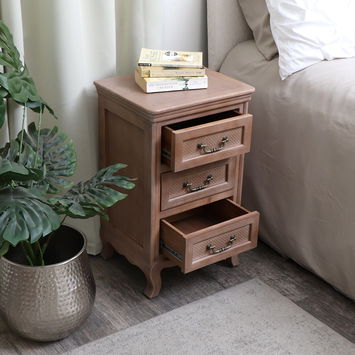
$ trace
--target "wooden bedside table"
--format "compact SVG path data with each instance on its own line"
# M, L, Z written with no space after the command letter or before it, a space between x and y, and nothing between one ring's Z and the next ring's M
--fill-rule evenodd
M237 254L255 247L257 243L259 212L250 212L240 206L244 156L250 149L252 117L248 112L248 104L255 89L251 86L213 71L208 71L209 89L146 94L136 85L132 76L113 77L95 82L99 97L100 126L99 130L100 144L100 167L119 162L129 164L122 174L138 178L136 188L130 192L127 198L108 210L110 222L101 221L102 255L106 258L112 256L114 250L123 255L133 264L137 265L145 274L148 283L144 292L150 298L158 295L161 287L160 271L164 268L177 265L185 273L224 259L230 259L233 266L238 264Z

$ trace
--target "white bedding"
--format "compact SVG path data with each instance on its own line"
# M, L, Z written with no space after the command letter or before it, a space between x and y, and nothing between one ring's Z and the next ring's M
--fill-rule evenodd
M265 241L281 253L290 257L300 264L313 271L345 294L355 299L355 58L337 60L318 63L281 81L278 72L277 57L267 62L254 45L254 41L248 41L238 44L228 55L219 71L246 82L257 88L249 110L254 114L252 151L246 157L246 168L243 201L245 205L261 211L261 226L260 235Z

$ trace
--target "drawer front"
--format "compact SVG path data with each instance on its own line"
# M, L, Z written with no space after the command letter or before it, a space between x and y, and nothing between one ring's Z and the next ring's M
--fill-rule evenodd
M250 229L250 225L248 224L238 229L234 229L225 233L220 234L214 237L202 241L192 245L192 265L195 265L207 259L214 261L217 256L223 255L224 259L224 253L229 252L233 252L234 255L234 250L239 248L244 245L250 243L250 236L251 238Z
M236 183L237 176L235 159L230 159L175 173L165 173L161 175L161 210L165 210L171 208L190 202L228 190L232 190Z
M257 243L259 220L259 212L250 212L230 200L222 200L211 204L212 209L205 206L173 216L166 218L161 221L161 237L162 253L176 263L181 269L185 273L192 271L205 266L228 258L255 247Z
M250 150L252 117L249 113L242 115L237 115L224 119L181 129L172 129L175 127L163 127L163 154L167 159L173 171L179 171L235 156L236 155L245 153Z

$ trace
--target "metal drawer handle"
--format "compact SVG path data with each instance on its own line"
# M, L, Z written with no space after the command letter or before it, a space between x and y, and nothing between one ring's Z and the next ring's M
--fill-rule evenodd
M192 188L192 183L188 182L184 182L183 184L183 188L186 188L188 192L193 192L202 190L208 187L210 183L213 179L213 177L210 173L210 175L208 175L206 179L202 185Z
M206 249L210 251L212 255L213 254L217 254L227 250L231 248L234 242L237 238L236 235L232 235L234 236L231 236L226 246L224 247L218 248L220 249L214 249L216 248L215 245L209 244L207 245Z
M208 154L212 153L217 152L223 149L225 145L229 140L227 136L224 136L219 144L219 147L215 148L208 148L206 144L202 143L198 143L197 146L198 149L203 149L204 153Z

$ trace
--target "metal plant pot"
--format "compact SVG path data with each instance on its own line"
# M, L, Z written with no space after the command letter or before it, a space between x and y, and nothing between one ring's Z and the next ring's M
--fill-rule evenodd
M38 341L51 341L61 339L69 335L85 321L91 312L93 305L96 291L94 279L90 268L86 248L86 240L78 231L63 225L52 239L47 250L51 264L46 266L28 266L21 264L16 247L8 256L0 258L0 310L10 328L23 337Z

